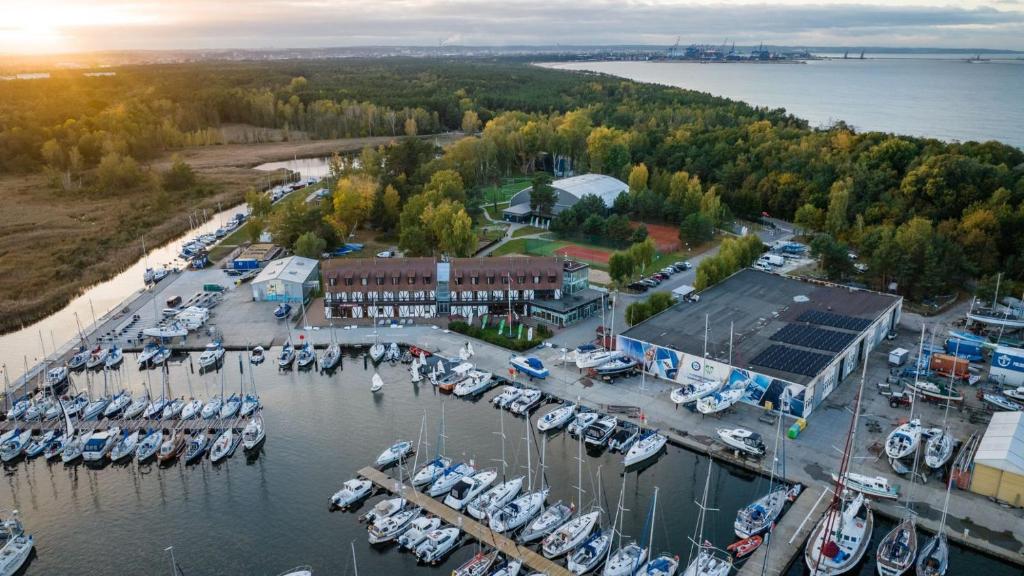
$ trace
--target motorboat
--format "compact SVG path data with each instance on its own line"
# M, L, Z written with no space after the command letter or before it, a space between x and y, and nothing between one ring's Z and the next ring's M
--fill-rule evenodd
M341 359L341 348L339 344L334 343L334 344L329 345L321 357L319 362L321 370L329 371L334 369L339 363Z
M575 363L578 369L582 369L595 368L626 356L623 352L616 350L611 350L596 349L582 353L577 351Z
M670 399L675 403L679 405L685 405L693 403L710 394L717 392L722 387L722 382L715 380L704 380L699 382L689 383L674 389L670 394Z
M578 576L596 569L605 559L611 546L611 535L598 530L588 538L583 544L569 555L567 566L571 573ZM548 554L545 549L545 557Z
M940 430L939 432L931 435L926 443L925 452L925 462L928 467L934 469L940 469L952 458L955 442L954 437L945 430Z
M986 393L982 394L982 400L986 403L991 405L994 409L1008 411L1019 411L1023 409L1021 405L1011 400L1004 395L1000 394Z
M594 423L587 427L583 434L584 441L588 446L604 447L614 431L618 421L617 417L610 415L601 415Z
M486 391L490 386L493 379L493 374L489 372L478 370L471 370L455 387L453 391L454 395L459 397L472 396Z
M185 453L185 460L186 464L199 460L205 453L207 449L209 441L209 437L205 430L200 429L191 435Z
M899 486L891 484L888 479L882 476L870 476L849 472L847 472L842 483L848 489L874 498L895 499L899 498ZM832 472L833 481L838 481L838 476Z
M524 483L524 477L520 476L498 484L470 502L466 509L469 515L478 520L483 520L491 514L508 504L519 495Z
M863 557L869 544L873 526L873 514L868 506L862 493L857 493L853 499L841 505L833 505L820 519L805 547L805 562L813 576L835 576L849 572Z
M401 350L398 344L392 341L388 346L384 357L385 361L394 362L399 360L401 356Z
M82 410L80 418L84 420L91 420L100 417L111 400L105 396L100 396L89 402Z
M412 444L408 441L403 440L397 442L382 452L376 459L376 467L383 468L389 466L411 454L412 450Z
M368 351L371 361L376 364L380 362L383 358L386 352L386 347L382 344L378 342L372 345Z
M245 427L242 433L242 442L245 450L252 450L259 446L265 439L265 429L262 414L258 411Z
M701 414L708 415L719 413L731 408L735 403L741 399L744 392L742 389L731 389L722 391L714 392L697 400L696 405L697 409Z
M703 545L699 550L696 557L683 573L683 576L727 576L730 572L732 568L732 560L731 556L722 557L715 553L715 551L711 546Z
M607 558L603 572L603 576L631 576L635 574L637 569L645 562L647 555L647 549L634 542L621 547L613 553Z
M121 428L114 426L106 430L93 433L89 440L85 443L82 453L83 460L92 462L101 461L105 458L116 442L121 439Z
M888 457L895 459L900 459L915 453L920 443L921 435L921 424L919 419L913 419L895 429L888 435L885 445L885 450Z
M292 309L291 305L287 303L281 303L274 309L273 314L275 318L279 320L287 318L290 314Z
M375 393L381 391L384 385L383 379L381 378L379 374L375 372L371 378L371 383L370 392Z
M354 478L344 482L342 488L331 497L330 503L333 508L346 509L363 499L370 494L373 484L369 480Z
M227 398L223 403L219 415L223 419L235 417L241 408L242 400L237 394L233 394Z
M64 412L70 417L74 417L79 414L89 403L89 399L86 392L81 392L74 396L65 396L60 399ZM8 419L11 419L10 414L8 414Z
M929 538L921 548L916 561L916 572L918 576L941 576L945 575L948 569L949 553L948 543L945 534L940 532L936 535Z
M489 574L489 576L517 576L522 567L523 561L517 558L511 558L507 556L501 556L496 561L492 567L492 570Z
M760 547L764 540L762 536L758 535L754 535L735 542L726 547L726 551L732 553L737 559L744 558Z
M164 441L164 432L160 429L150 429L138 444L135 454L136 458L139 463L145 462L154 456L158 452Z
M278 359L279 368L286 368L291 366L295 359L295 350L293 345L288 341L283 347Z
M126 429L120 439L114 445L110 452L110 461L116 462L134 455L138 446L140 433L138 430L129 433Z
M541 548L543 554L546 558L553 559L568 553L587 540L600 517L600 512L594 511L576 517L564 523L544 538Z
M111 418L120 414L132 403L132 395L124 389L121 392L114 396L104 410L102 415L106 418Z
M363 521L371 524L393 515L404 509L407 503L406 499L399 497L394 497L379 501L366 513L358 520Z
M534 356L513 356L510 360L511 367L516 371L525 374L531 378L545 379L549 373L548 369L544 367L540 359Z
M171 432L171 436L161 443L157 456L158 460L163 463L172 461L182 454L186 448L187 440L187 436L184 431L176 430Z
M216 341L207 344L204 350L200 355L198 359L198 363L201 370L204 370L217 365L223 358L225 354L225 351L220 341Z
M382 544L395 540L411 525L412 521L421 515L422 511L420 508L409 508L398 512L386 518L381 519L371 524L368 529L368 540L371 545Z
M670 555L665 552L651 558L638 569L635 576L674 576L679 564L678 557Z
M0 541L3 545L0 549L0 575L7 576L12 576L18 573L32 554L34 543L33 536L25 534L24 529L18 517L18 513L16 510L11 513L11 517L0 522Z
M764 496L738 510L734 524L734 531L738 538L743 539L763 533L769 529L780 515L787 501L787 488L783 486L774 489Z
M202 419L211 419L219 416L223 403L221 396L219 394L215 394L203 407L200 414Z
M572 436L579 436L592 424L597 421L600 416L600 414L596 412L579 411L567 427L567 432Z
M430 485L426 492L430 497L437 497L446 494L454 488L456 484L465 477L475 474L475 470L474 466L464 463L457 463L450 466L442 472L440 476Z
M473 364L466 362L462 362L446 370L442 368L438 368L436 373L431 376L432 383L438 387L439 391L447 393L452 393L457 385L469 377L469 374L474 368ZM434 366L444 366L440 362Z
M148 420L153 419L159 419L162 415L164 408L168 405L168 401L165 396L160 396L149 403L143 413L143 418Z
M504 408L508 406L522 394L522 389L515 386L508 385L503 388L501 393L494 397L491 401L497 408Z
M624 458L624 467L634 466L646 461L660 453L667 443L667 437L659 433L655 430L644 433L629 449Z
M429 532L426 538L416 547L415 552L418 559L424 563L433 565L438 563L444 559L457 545L461 536L461 532L458 528L450 527L436 529Z
M537 406L542 400L543 394L540 390L533 388L525 388L522 392L516 399L509 404L508 408L513 414L522 415L528 414L530 410Z
M879 576L901 576L913 567L917 555L918 541L913 514L909 514L884 537L878 546L876 554L876 566Z
M26 447L24 452L27 458L34 458L43 453L54 439L57 433L55 430L50 430L40 435L33 436Z
M92 351L83 346L71 357L71 358L68 362L68 368L73 371L77 371L85 368L92 355Z
M15 434L13 437L3 442L0 446L0 460L6 463L22 455L31 440L32 433L31 429L24 429Z
M211 462L216 463L232 455L241 440L240 434L236 433L235 430L229 427L223 430L217 437L210 449L210 458Z
M262 364L265 359L266 354L262 346L256 346L249 355L249 360L251 364L256 365Z
M443 456L438 456L424 465L414 474L411 482L414 487L417 487L433 483L451 464L451 459Z
M616 452L625 453L639 437L641 432L639 426L631 422L625 421L620 421L617 427L608 441L608 448L610 452Z
M558 429L567 424L575 415L576 409L576 405L571 403L566 403L555 408L546 413L537 420L536 426L539 431L544 432Z
M760 434L743 428L725 429L727 428L720 428L716 430L718 436L725 444L734 449L753 456L760 457L766 453L766 447L762 439Z
M494 549L489 552L480 551L453 571L451 576L486 576L492 573L490 571L492 565L494 565L498 557L499 553L498 549Z
M162 418L166 420L175 418L179 416L185 405L184 399L176 398L167 403L162 413Z
M638 369L639 362L632 358L625 357L616 359L601 365L596 368L596 372L599 377L605 378L609 378L631 373Z
M305 342L300 348L297 355L297 364L300 369L309 368L316 360L316 355L314 347L309 342Z
M150 362L160 349L159 343L154 342L149 342L144 345L137 358L137 362L140 368L145 368L149 366Z
M86 364L86 369L91 370L98 369L104 366L106 362L109 350L97 347L93 352Z
M540 491L530 492L522 495L503 507L492 512L489 516L489 526L492 531L501 533L513 531L524 525L541 512L541 510L549 490L545 489Z
M202 401L195 398L193 398L185 403L180 412L180 418L183 420L189 420L198 417L201 413L203 406Z
M518 537L519 542L526 544L542 539L560 527L568 521L572 515L574 511L573 507L560 500L549 506L537 517L523 528Z
M104 364L105 368L109 369L113 369L117 367L122 363L124 358L123 351L120 347L113 345L108 351Z
M441 520L436 517L420 516L412 520L405 532L398 537L398 544L401 549L413 550L426 539L427 535L441 526Z
M448 493L443 502L447 506L460 511L465 507L473 500L482 493L494 482L497 477L497 472L494 470L484 470L471 475L463 476Z

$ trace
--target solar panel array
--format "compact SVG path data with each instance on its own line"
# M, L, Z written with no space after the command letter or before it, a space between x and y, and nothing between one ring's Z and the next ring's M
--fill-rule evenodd
M751 364L771 369L812 377L816 375L832 360L832 356L798 349L783 345L773 344L759 354L752 360Z
M871 320L859 318L817 310L808 310L801 314L797 319L797 321L857 332L863 331L871 324Z
M788 324L771 336L771 340L779 341L789 344L795 345L838 353L845 349L855 338L855 334L833 330L829 330L805 324Z

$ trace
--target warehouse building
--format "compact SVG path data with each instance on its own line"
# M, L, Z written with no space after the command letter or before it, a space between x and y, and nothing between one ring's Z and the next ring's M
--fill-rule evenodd
M1024 414L1020 411L994 413L987 429L978 447L974 461L974 467L971 484L971 491L1009 504L1016 507L1024 506Z
M575 204L587 194L595 195L603 200L607 208L611 208L618 196L628 190L627 184L613 177L599 174L587 174L556 180L551 185L556 193L556 201L552 212L556 215ZM546 227L549 221L531 210L531 188L527 188L515 194L511 199L509 207L504 210L503 217L505 221L517 223L529 223L536 226Z
M792 278L747 268L700 293L696 301L683 301L616 336L618 348L640 362L647 373L682 385L710 380L722 381L724 388L744 388L743 402L771 407L794 417L808 417L846 376L855 371L864 355L884 340L889 331L899 322L902 302L901 297L848 287Z
M305 301L311 293L319 289L319 263L315 260L298 256L297 255L270 261L252 281L253 300L259 301L298 302Z

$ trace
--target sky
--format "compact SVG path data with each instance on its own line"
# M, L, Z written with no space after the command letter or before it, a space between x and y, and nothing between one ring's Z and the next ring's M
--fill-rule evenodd
M468 46L645 44L671 45L680 37L683 43L700 42L802 46L866 46L1024 49L1024 0L712 0L129 0L0 0L0 53L51 53L135 49L306 48L336 46L436 46L442 43Z

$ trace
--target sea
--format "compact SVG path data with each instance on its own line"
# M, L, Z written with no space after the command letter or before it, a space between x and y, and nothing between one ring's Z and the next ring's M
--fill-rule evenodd
M755 106L784 109L816 127L827 127L841 120L859 131L876 131L934 138L946 141L997 141L1024 149L1024 58L1020 55L984 55L981 62L969 62L966 55L936 54L926 58L879 54L865 57L843 59L841 55L799 63L760 64L746 63L711 64L659 61L568 62L543 64L552 68L600 72L639 81L679 87L746 102Z

